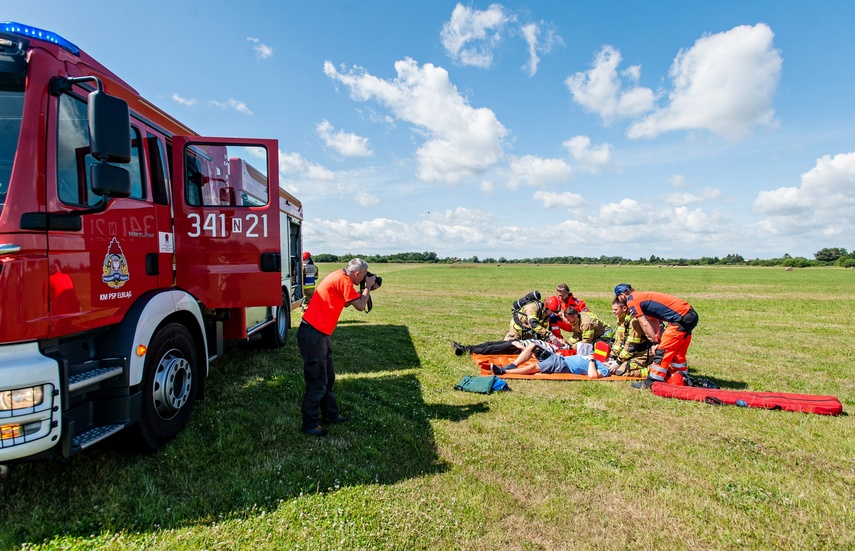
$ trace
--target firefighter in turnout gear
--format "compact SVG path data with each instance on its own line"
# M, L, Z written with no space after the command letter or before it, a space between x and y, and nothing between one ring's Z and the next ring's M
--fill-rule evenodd
M566 340L575 345L579 343L591 344L602 339L608 341L611 337L613 331L611 327L604 323L593 313L589 311L585 312L578 312L571 307L564 310L564 319L572 328L572 336Z
M612 310L616 318L616 328L614 336L614 341L611 348L612 359L617 366L615 375L638 377L648 377L648 367L652 362L654 357L653 344L646 336L639 320L630 313L625 303L615 298L612 304Z
M503 340L507 341L527 339L538 339L555 343L559 340L550 332L550 316L561 308L557 297L551 296L543 302L536 300L527 303L517 310L513 310L509 329ZM559 344L564 345L563 340Z

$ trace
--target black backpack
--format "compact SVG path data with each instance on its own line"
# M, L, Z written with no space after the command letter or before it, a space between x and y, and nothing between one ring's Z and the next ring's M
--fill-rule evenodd
M535 290L518 299L518 300L513 303L512 308L512 312L517 312L524 306L532 302L541 300L541 295L539 291Z

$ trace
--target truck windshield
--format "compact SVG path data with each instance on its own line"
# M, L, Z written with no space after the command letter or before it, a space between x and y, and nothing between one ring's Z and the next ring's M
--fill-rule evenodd
M20 133L24 99L24 91L10 91L0 86L0 215L5 204L14 160Z

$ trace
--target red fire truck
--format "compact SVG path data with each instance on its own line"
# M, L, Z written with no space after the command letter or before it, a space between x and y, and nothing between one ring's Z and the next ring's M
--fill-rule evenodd
M269 139L203 138L146 100L104 66L57 34L21 24L0 22L0 463L73 455L122 429L131 428L142 443L156 450L186 425L195 400L202 398L210 362L224 353L224 341L254 341L265 347L282 347L288 335L291 311L302 303L301 239L302 205L279 186L277 141Z

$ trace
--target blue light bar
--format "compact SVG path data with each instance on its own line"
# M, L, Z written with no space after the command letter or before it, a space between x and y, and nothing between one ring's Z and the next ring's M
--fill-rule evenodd
M79 56L81 50L74 44L53 32L15 22L0 22L0 31L19 35L46 41L57 45L75 55Z

